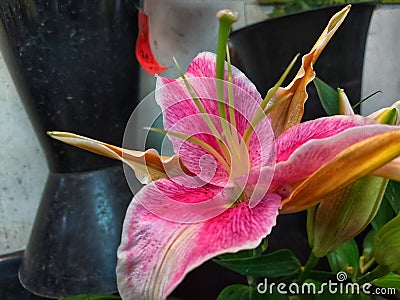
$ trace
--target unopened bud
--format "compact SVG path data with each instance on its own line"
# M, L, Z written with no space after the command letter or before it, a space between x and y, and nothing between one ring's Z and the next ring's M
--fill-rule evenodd
M343 89L337 88L338 94L339 110L339 114L344 115L354 115L354 112L346 94L345 93Z
M372 220L376 214L381 203L389 179L373 176L365 176L354 183L329 195L315 208L309 211L307 226L309 241L313 254L318 257L322 257L334 250L340 245L359 234ZM390 125L396 124L399 111L395 108L389 108L375 117L378 122Z
M377 115L374 119L380 123L382 124L395 125L397 124L398 114L398 109L396 108L387 108Z
M312 231L307 233L313 237L309 238L312 243L313 250L312 251L315 256L322 257L334 250L340 245L357 235L371 222L379 208L388 180L383 178L372 176L366 176L349 186L330 195L320 203L313 215L313 220L308 222L313 222Z
M236 22L239 18L239 16L238 12L230 10L231 9L223 9L219 11L218 11L216 15L217 19L218 19L221 21L226 21L232 24L232 23Z

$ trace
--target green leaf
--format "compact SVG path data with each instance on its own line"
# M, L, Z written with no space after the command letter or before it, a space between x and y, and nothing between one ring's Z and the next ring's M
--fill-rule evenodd
M327 256L332 272L337 273L341 271L345 271L349 276L349 277L354 278L357 274L359 267L359 251L356 242L352 239L342 244L339 248L332 252L327 255Z
M267 249L268 245L268 239L264 238L262 242L254 249L244 250L234 253L229 253L223 254L218 256L218 258L223 260L230 259L236 259L247 258L257 256L259 256Z
M359 293L361 294L357 294L351 295L353 296L349 299L354 300L371 300L371 296L367 295L363 293Z
M363 255L366 262L369 261L372 257L372 250L374 239L376 232L374 229L371 229L365 237L364 236L363 243Z
M84 294L80 295L70 296L65 297L61 297L57 300L108 300L121 299L120 296L113 295L95 294Z
M217 300L261 300L262 298L261 294L259 294L256 290L249 286L238 284L234 284L236 285L231 285L223 289L221 293L218 295Z
M317 270L313 270L308 274L308 278L314 280L321 282L327 282L330 280L336 280L336 275L337 273L330 272Z
M301 264L292 252L286 249L255 257L242 258L226 259L221 258L213 260L218 264L243 275L258 277L276 277L287 276L293 274L297 274L300 270Z
M281 294L277 292L276 286L269 286L265 287L261 285L258 292L256 288L239 284L235 284L224 288L222 292L218 295L217 300L289 300L289 295ZM272 294L270 292L272 288Z
M218 257L219 260L239 259L254 257L254 250L252 249L250 250L243 250L236 253L228 253L220 255Z
M372 283L373 284L380 287L389 288L394 288L398 290L400 290L400 275L398 275L394 273L389 273L383 277L373 280Z
M400 182L390 180L387 187L384 195L384 199L388 201L390 204L396 215L400 212Z
M381 228L388 222L395 217L394 211L393 211L392 207L386 197L384 197L379 208L377 213L371 223L372 227L377 231Z
M396 216L400 211L400 182L390 180L385 191L382 201L381 205L375 217L371 223L374 229L378 230L384 226L388 222Z
M337 115L339 114L338 92L320 79L316 77L313 81L315 86L322 105L328 116Z
M322 286L322 282L314 280L309 279L304 282L304 286L302 288L308 293L305 294L300 296L301 299L310 300L346 300L350 299L350 296L348 295L338 293L334 294L329 292L329 290L326 286ZM308 285L309 289L308 291L306 287L305 286ZM313 291L313 286L315 286L315 291Z
M370 300L371 298L363 293L357 294L347 294L338 292L334 293L330 291L330 287L326 285L322 286L323 282L325 285L328 281L323 281L307 279L304 284L308 284L308 287L303 287L305 294L297 296L298 299L305 300ZM313 293L313 286L315 286L316 293ZM336 287L338 290L340 288Z

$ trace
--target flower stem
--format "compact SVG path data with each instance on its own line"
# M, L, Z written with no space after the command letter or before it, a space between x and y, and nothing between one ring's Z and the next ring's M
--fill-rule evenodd
M307 277L309 273L315 266L319 260L319 257L316 257L311 251L310 255L297 280L298 283L303 283Z
M375 269L370 272L359 278L358 283L362 285L363 284L371 282L375 279L382 277L389 273L389 270L385 267L381 265L378 265Z
M251 287L256 287L257 282L257 278L248 275L247 278L248 285Z
M232 124L233 128L236 128L235 112L234 107L234 98L232 82L233 81L232 76L232 68L229 51L228 46L227 44L226 46L226 54L228 70L228 93L229 105L229 109L230 123Z
M217 15L216 15L219 21L218 44L217 45L216 72L216 95L217 99L218 111L220 118L227 121L226 109L225 111L224 90L225 68L226 47L230 31L232 24L238 20L238 13L228 9L225 9L218 11ZM222 127L226 135L227 128L222 123Z

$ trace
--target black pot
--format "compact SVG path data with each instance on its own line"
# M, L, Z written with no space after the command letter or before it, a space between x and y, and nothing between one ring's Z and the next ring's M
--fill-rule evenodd
M50 172L20 270L20 280L26 288L36 294L56 298L60 296L84 293L108 293L116 290L115 276L116 250L119 243L124 215L132 196L119 162L104 158L53 140L46 135L48 130L70 131L114 144L121 144L126 123L137 102L138 68L134 53L134 46L137 35L137 12L132 0L67 1L49 0L1 0L0 5L0 32L2 51L24 105L45 153Z
M18 272L21 262L23 255L23 251L19 251L17 252L8 254L0 256L0 299L11 300L41 300L46 299L35 295L30 293L22 287L18 279Z
M309 52L333 15L345 6L339 5L311 10L264 21L232 33L230 37L232 52L232 63L244 72L256 86L263 96L277 81L297 53L305 54ZM360 100L362 71L364 56L365 44L371 16L378 3L354 3L346 19L323 51L315 66L317 76L334 88L339 87L344 88L352 104L356 104ZM309 98L306 105L304 120L314 119L326 115L321 105L313 84L308 86ZM295 67L288 77L291 81L298 69ZM296 65L300 66L300 59Z

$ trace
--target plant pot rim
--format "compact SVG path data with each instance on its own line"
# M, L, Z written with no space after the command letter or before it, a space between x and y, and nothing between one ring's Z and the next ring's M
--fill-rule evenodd
M298 15L307 14L311 12L320 11L328 9L339 8L337 9L344 7L349 4L353 6L367 6L365 7L371 6L374 10L382 5L382 3L377 1L365 1L363 2L348 3L336 4L328 5L314 8L297 12L280 16L275 18L267 19L263 21L252 24L239 29L232 32L230 36L233 36L237 34L245 32L248 30L252 30L255 28L264 24L267 24L276 20L278 20L286 18L294 15Z

